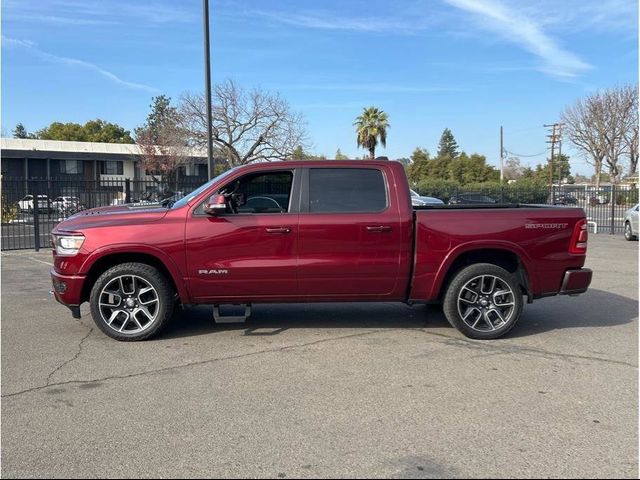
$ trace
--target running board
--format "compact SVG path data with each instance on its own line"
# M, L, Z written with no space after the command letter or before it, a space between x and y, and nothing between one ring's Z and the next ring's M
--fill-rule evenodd
M222 324L240 323L244 323L251 314L251 305L243 304L244 308L244 315L221 315L219 309L219 305L214 305L213 310L213 314L215 323Z

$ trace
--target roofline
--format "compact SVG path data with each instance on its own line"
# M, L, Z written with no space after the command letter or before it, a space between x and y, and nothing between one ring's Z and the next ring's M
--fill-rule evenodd
M92 154L141 156L143 152L140 147L136 144L66 141L52 140L30 139L0 138L0 147L2 151L23 152L38 152ZM190 148L185 151L186 155L193 158L207 158L207 152L202 150Z
M387 166L392 163L400 163L393 160L328 160L279 160L260 162L255 162L239 166L242 167L254 167L259 168L268 165L272 165L285 168L298 167L312 167L317 166L326 167L337 166L335 167L346 166L360 167L365 166Z

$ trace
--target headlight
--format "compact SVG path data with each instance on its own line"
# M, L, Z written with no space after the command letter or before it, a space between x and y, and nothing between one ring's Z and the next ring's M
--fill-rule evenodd
M52 235L52 243L55 250L58 255L64 255L69 256L76 255L84 242L85 238L83 235Z

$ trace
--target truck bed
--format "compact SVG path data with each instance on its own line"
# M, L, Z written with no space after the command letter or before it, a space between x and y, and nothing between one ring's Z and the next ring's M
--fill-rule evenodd
M410 298L415 299L426 296L428 300L437 300L444 277L441 273L447 271L454 261L466 253L471 254L475 251L482 251L484 258L489 259L492 250L500 249L512 252L527 273L531 292L534 298L557 294L561 287L560 283L566 268L583 268L585 256L569 254L569 247L575 224L586 216L582 208L539 205L492 204L488 205L446 205L422 207L414 207L415 225L414 236L415 253L413 282ZM482 215L483 210L492 210L491 215Z

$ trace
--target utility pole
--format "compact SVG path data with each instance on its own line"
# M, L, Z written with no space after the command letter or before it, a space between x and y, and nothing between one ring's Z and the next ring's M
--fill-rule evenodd
M501 126L500 129L500 183L503 184L504 178L504 157L503 136L503 126Z
M551 128L551 134L546 136L550 139L545 142L551 144L551 154L549 166L549 186L551 190L553 187L553 172L555 152L555 144L559 141L560 137L558 133L560 125L558 122L553 124L545 124L544 127Z
M215 176L215 162L213 158L212 124L211 90L210 69L210 51L209 28L209 4L208 0L203 0L203 17L204 39L205 81L205 90L207 117L207 144L208 166L208 178L211 179Z
M559 185L561 185L562 181L561 175L562 173L562 169L561 171L562 164L560 163L562 160L562 128L564 124L563 123L559 123L557 124L558 132L558 155L559 159L558 166L558 173Z

